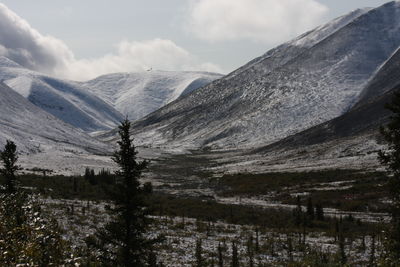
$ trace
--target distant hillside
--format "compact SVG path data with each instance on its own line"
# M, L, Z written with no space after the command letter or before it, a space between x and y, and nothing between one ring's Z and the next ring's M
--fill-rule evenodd
M176 99L210 83L213 81L222 77L222 75L213 73L201 72L183 72L161 71L147 71L149 72L131 73L120 73L104 75L85 83L88 89L96 95L101 98L114 107L125 116L128 115L129 119L133 121L141 118L160 108Z

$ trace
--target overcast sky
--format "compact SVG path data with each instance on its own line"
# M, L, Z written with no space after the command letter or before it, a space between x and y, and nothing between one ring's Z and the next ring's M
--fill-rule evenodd
M0 54L7 56L32 69L67 78L81 80L88 79L104 73L124 71L138 71L150 68L169 70L203 70L227 73L237 68L275 46L334 18L360 7L376 7L389 1L381 0L145 0L63 0L2 0L0 7Z

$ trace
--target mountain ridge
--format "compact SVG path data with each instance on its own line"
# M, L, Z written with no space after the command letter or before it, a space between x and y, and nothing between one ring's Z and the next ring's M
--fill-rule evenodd
M181 146L187 149L194 149L202 147L209 147L213 149L224 149L247 148L275 142L286 137L337 117L347 112L357 101L358 97L378 67L385 62L399 46L400 40L396 30L400 27L400 6L398 2L393 2L374 9L358 10L314 30L314 34L320 38L317 43L297 50L282 63L279 53L275 58L268 57L248 67L230 74L190 94L175 101L134 124L135 135L141 144L175 148ZM329 25L340 25L324 34L318 35L318 30L329 28ZM270 51L289 47L290 42ZM265 66L275 61L280 63L276 66ZM296 39L297 41L311 35L309 33Z

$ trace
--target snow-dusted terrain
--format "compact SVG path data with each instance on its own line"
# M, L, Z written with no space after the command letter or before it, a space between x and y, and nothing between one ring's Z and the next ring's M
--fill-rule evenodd
M84 83L94 94L113 106L126 117L133 121L141 118L160 108L176 99L212 82L217 79L222 77L222 75L204 72L184 72L162 71L151 71L135 73L118 73L101 76L93 80Z
M178 97L191 91L220 77L218 74L194 72L164 72L158 71L141 73L105 75L94 80L86 82L78 82L56 79L27 69L4 57L0 57L0 78L1 82L0 95L0 147L4 146L7 139L15 142L21 155L20 159L24 167L29 169L37 167L55 170L65 174L82 173L87 166L96 169L105 167L110 169L114 166L108 156L104 157L99 155L108 155L113 150L112 146L95 139L96 132L114 129L124 118L125 110L130 117L146 115L164 104L174 100ZM122 112L116 111L120 108Z
M231 74L182 98L151 114L134 125L137 139L143 144L171 148L191 148L208 147L221 149L250 148L270 144L289 136L344 114L357 102L360 94L381 65L389 59L400 45L400 2L392 2L375 9L361 9L353 12L274 49Z
M123 116L110 105L105 102L88 91L83 84L70 81L65 81L57 79L32 71L26 69L4 57L0 57L0 78L9 86L36 106L53 115L63 121L75 127L89 132L94 131L113 129L122 120Z
M48 159L48 164L52 164L55 160L54 155L63 155L64 159L60 156L56 159L61 163L70 155L74 155L84 157L89 157L89 155L102 154L111 152L112 148L108 145L96 140L85 133L60 120L49 113L34 105L25 98L13 90L3 83L0 83L0 147L4 147L6 140L11 140L17 143L19 153L22 153L21 158L31 158L37 155L47 155ZM36 162L30 167L41 167L40 162Z
M214 73L150 71L138 73L120 73L105 75L86 82L65 81L31 71L4 57L0 57L0 79L4 82L2 92L0 146L8 138L16 141L21 150L28 153L43 165L72 170L77 163L95 167L97 161L110 167L111 163L89 155L87 151L110 152L110 147L94 138L103 137L105 141L115 140L115 127L127 115L134 123L135 143L144 147L172 152L186 153L189 149L237 150L227 162L222 160L220 170L247 170L257 165L257 171L262 171L266 162L278 169L296 169L319 168L325 165L351 167L354 155L363 156L368 165L377 160L372 153L383 146L375 140L377 127L386 121L388 114L383 107L400 81L399 75L400 49L400 1L395 1L374 9L359 9L319 27L271 50L224 77ZM65 143L75 148L71 150L65 148ZM86 157L78 156L81 150ZM26 108L29 115L21 112ZM34 165L31 161L27 160L28 165ZM232 169L229 164L237 164Z
M56 79L27 69L21 66L5 57L0 57L0 79L17 92L26 98L32 103L77 128L90 132L113 129L126 115L132 120L139 119L176 99L180 96L185 95L221 77L219 74L200 72L180 72L152 71L137 73L117 73L102 76L86 82L78 82Z

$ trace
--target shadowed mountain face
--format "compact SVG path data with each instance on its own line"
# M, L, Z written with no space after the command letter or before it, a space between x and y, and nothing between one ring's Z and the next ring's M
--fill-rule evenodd
M321 124L265 147L255 150L254 152L264 152L277 149L291 149L329 142L343 138L351 138L356 139L363 135L371 134L379 139L378 128L387 123L391 112L385 108L386 104L390 103L394 93L400 91L400 50L397 50L377 71L360 95L359 101L345 114L325 123Z
M142 143L170 147L196 148L207 146L215 148L250 148L270 144L335 118L344 114L354 106L364 89L379 67L389 59L400 45L400 2L392 2L378 8L358 10L322 26L270 51L263 56L254 60L231 74L179 99L139 121L134 126L137 139Z
M76 128L89 132L103 130L108 130L114 128L123 119L122 115L110 105L88 91L82 83L57 79L24 68L4 57L0 57L0 79L2 80L15 91L28 100L33 104L52 115Z
M0 147L4 146L7 139L14 141L18 146L18 150L27 153L47 152L51 150L65 151L84 151L94 153L106 153L112 151L109 146L94 139L83 132L63 122L35 105L19 94L2 82L0 84Z
M354 108L356 108L374 100L374 98L379 96L388 92L400 84L400 49L398 49L382 67L377 71L377 73L371 80L363 91L357 104Z

